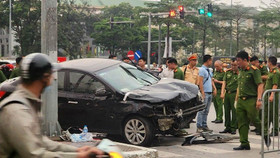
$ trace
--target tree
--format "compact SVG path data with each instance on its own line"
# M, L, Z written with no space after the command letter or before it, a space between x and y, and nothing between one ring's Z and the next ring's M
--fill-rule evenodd
M15 32L15 39L20 45L20 54L18 55L24 56L30 53L36 52L40 52L41 50L40 46L41 44L41 26L40 22L41 12L41 1L39 0L23 0L19 1L12 1L13 6L12 15L12 28ZM0 14L1 20L0 27L6 27L8 26L9 6L9 0L4 0L0 5ZM3 20L2 22L2 17L4 17Z
M78 58L76 57L81 57L86 54L85 47L84 49L83 45L87 45L83 40L86 36L90 36L90 34L93 30L92 24L97 21L98 21L98 16L92 16L90 12L89 6L85 3L81 5L76 5L76 0L63 0L59 3L58 8L58 48L63 49L70 58L71 59Z

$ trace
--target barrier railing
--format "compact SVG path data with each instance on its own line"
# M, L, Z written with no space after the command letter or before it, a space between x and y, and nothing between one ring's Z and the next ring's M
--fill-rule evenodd
M262 97L262 116L261 120L262 128L262 137L261 154L262 158L264 158L265 154L273 152L280 152L280 143L279 122L280 111L279 110L280 93L280 89L277 89L273 90L269 90L265 91ZM274 93L274 96L272 102L269 101L269 98L272 93ZM265 150L265 146L267 147Z

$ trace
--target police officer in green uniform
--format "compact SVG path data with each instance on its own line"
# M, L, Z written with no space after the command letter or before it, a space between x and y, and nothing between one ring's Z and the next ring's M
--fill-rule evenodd
M214 123L223 123L223 100L220 96L221 94L221 90L223 82L223 78L225 73L222 66L223 64L223 62L219 60L217 60L214 64L214 66L216 70L214 73L213 80L217 89L217 94L214 98L213 101L216 113L216 120L212 121Z
M12 72L9 78L12 79L10 78L14 78L20 76L20 68L19 70L20 63L22 59L22 57L17 57L16 60L16 67Z
M6 79L6 77L4 73L0 70L0 83L4 82Z
M236 57L237 63L240 69L239 71L238 80L237 101L237 107L236 109L238 125L239 132L241 145L238 147L232 149L237 150L250 150L250 145L248 139L249 125L250 121L254 124L258 131L260 131L261 124L260 121L256 115L258 114L258 110L261 108L262 102L263 83L262 83L260 70L256 67L249 64L249 57L247 51L240 51Z
M278 136L278 127L279 129L278 122L279 117L278 114L278 103L279 105L278 98L278 93L276 93L276 94L272 92L269 96L269 98L266 94L264 102L265 100L264 110L265 108L264 117L264 135L267 136L268 134L268 129L270 126L271 123L273 126L273 130L271 134L271 136ZM268 78L266 81L265 90L273 89L277 89L279 87L280 81L280 73L277 67L277 58L273 56L270 56L268 60L268 66L270 70L268 74ZM273 115L273 108L275 111L275 113ZM268 122L268 113L270 117ZM268 105L268 101L270 102ZM268 111L268 107L269 105L269 109ZM268 138L266 137L265 137L266 139Z
M256 67L260 70L261 74L261 77L264 83L265 83L266 80L268 76L266 75L268 75L268 71L267 66L266 66L262 64L261 65L257 56L252 56L254 57L250 58L250 64Z
M266 66L262 64L260 64L260 61L258 57L256 56L254 56L250 58L250 64L256 67L260 70L261 74L261 77L264 84L264 88L265 86L266 80L268 76L268 71L267 66ZM261 114L262 114L259 110L259 114L258 116L260 120L262 118ZM256 129L250 131L255 132L256 132Z
M174 79L184 80L184 74L183 72L178 66L177 60L174 58L170 58L168 61L169 67L171 67L173 69L174 73Z
M238 80L238 68L236 60L236 58L232 58L231 67L231 69L228 69L225 73L223 80L222 90L221 94L221 98L224 99L225 119L225 126L226 128L222 131L219 133L227 133L236 134L237 125L236 114L236 110L234 106L235 98L238 85L237 78Z

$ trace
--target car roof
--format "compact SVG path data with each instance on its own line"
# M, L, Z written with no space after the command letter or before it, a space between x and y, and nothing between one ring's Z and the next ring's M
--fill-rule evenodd
M122 62L120 61L111 59L93 58L84 58L82 59L78 59L67 61L60 63L62 67L60 68L65 69L70 69L84 71L90 72L92 73L105 68L110 67L114 65L120 64Z

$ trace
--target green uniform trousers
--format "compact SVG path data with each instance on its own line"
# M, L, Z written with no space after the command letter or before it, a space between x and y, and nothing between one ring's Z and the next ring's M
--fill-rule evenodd
M278 103L279 105L278 99L278 95L275 95L275 104L272 102L271 101L268 106L268 100L268 99L267 94L264 101L265 102L264 109L264 135L269 135L268 130L271 124L275 133L278 133L279 123L279 118L278 111L279 113L279 108ZM273 112L274 109L274 114Z
M260 131L261 125L260 120L258 116L258 111L256 108L256 101L257 101L256 97L251 97L244 100L240 98L238 99L236 111L237 115L238 127L240 138L241 145L249 145L248 136L249 129L249 125L250 121L254 124L258 131L259 129Z
M238 127L237 127L236 110L234 106L235 99L236 93L226 93L225 96L224 103L225 119L225 126L227 130L235 131Z
M223 98L222 100L220 96L221 94L221 90L219 90L218 89L217 94L214 98L213 101L216 113L216 120L223 120Z

